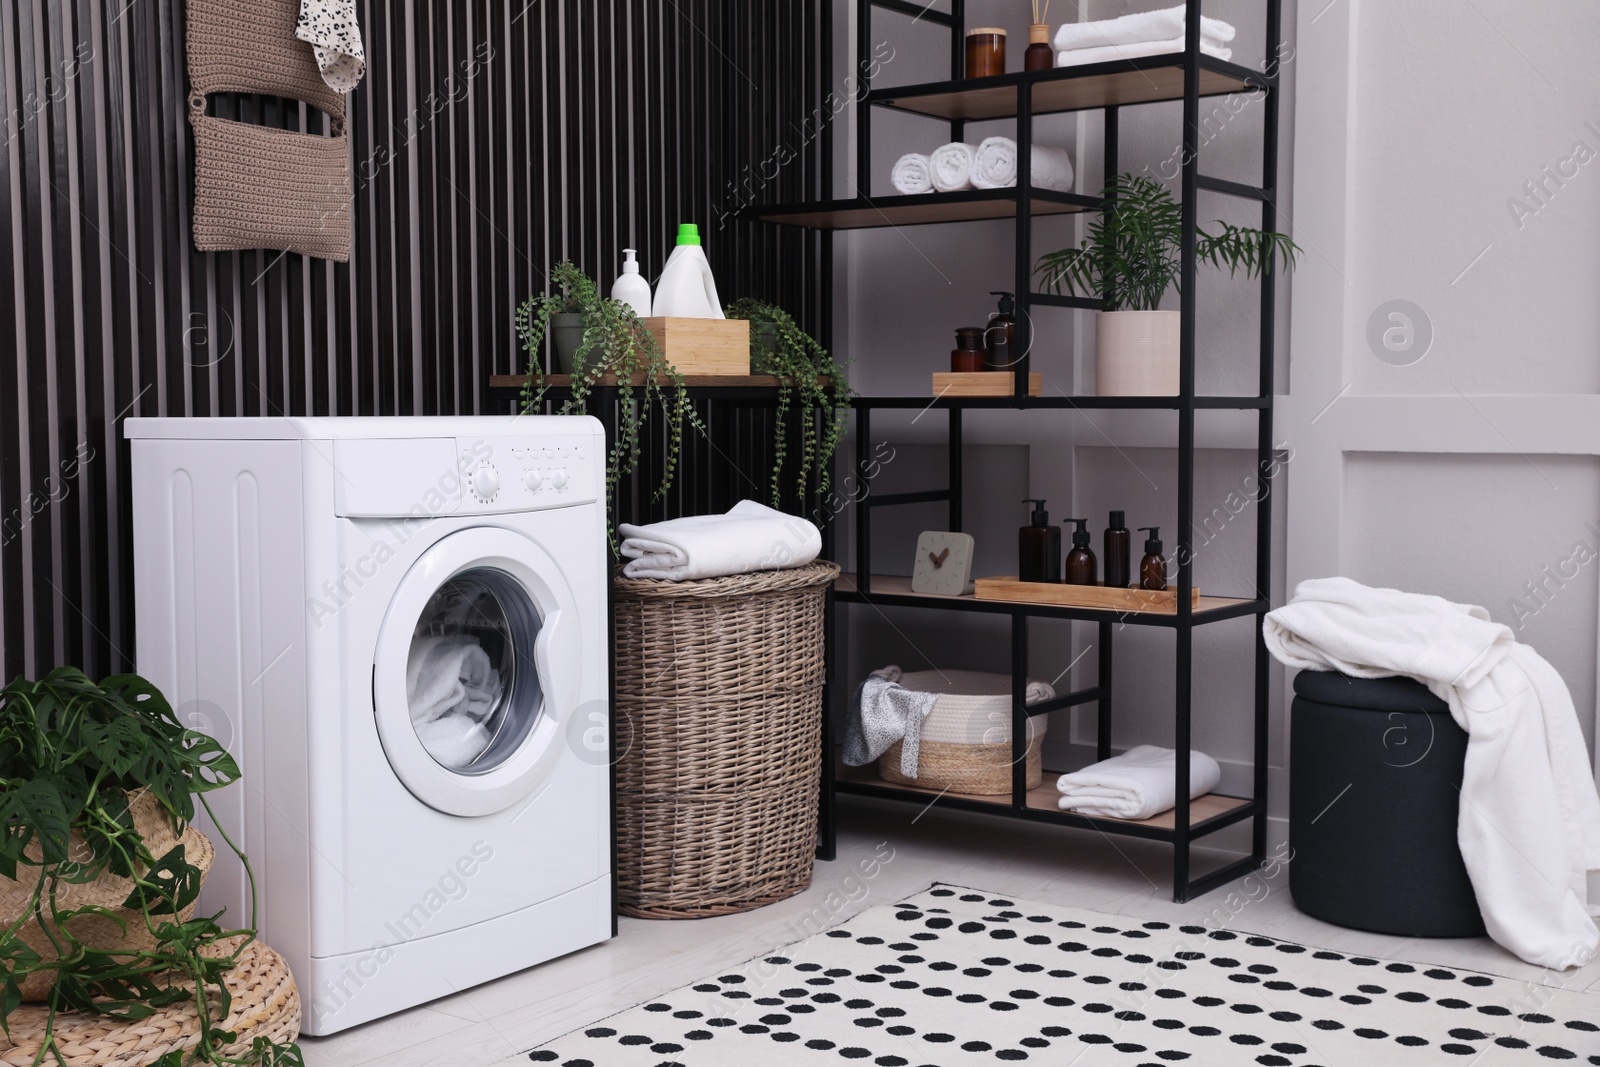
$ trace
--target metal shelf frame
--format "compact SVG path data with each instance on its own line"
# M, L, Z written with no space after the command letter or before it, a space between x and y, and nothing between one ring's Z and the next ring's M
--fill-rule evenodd
M896 11L947 28L951 35L951 82L874 91L863 63L855 71L865 82L857 117L857 169L872 165L872 109L885 105L947 123L951 140L963 140L965 120L916 109L914 100L931 100L951 116L964 109L961 94L995 96L997 89L1014 93L1019 175L1031 174L1036 96L1043 87L1134 72L1182 70L1181 92L1097 106L1104 114L1104 178L1108 182L1120 172L1118 109L1160 99L1182 99L1180 393L1172 398L1029 397L1031 306L1100 309L1102 301L1034 293L1032 223L1040 199L1026 183L1015 189L1015 291L1018 295L1017 349L1021 351L1010 397L960 398L896 397L862 398L856 402L856 584L829 596L829 706L849 696L836 611L858 604L1005 614L1010 618L1013 691L1012 792L1009 803L950 797L936 800L947 807L1170 842L1173 850L1173 900L1183 902L1249 872L1266 859L1269 659L1258 622L1270 607L1272 512L1276 265L1270 261L1260 277L1259 378L1255 397L1196 396L1197 202L1202 191L1260 203L1262 230L1276 232L1280 103L1276 71L1260 72L1216 60L1200 52L1201 0L1186 0L1186 49L1166 56L977 81L964 79L965 0L952 0L948 14L926 10L905 0L857 0L858 61L870 52L874 10ZM1109 757L1113 735L1113 649L1119 616L1113 612L1019 604L874 594L871 579L871 515L877 508L946 502L950 530L963 528L963 411L1001 409L1167 409L1176 413L1179 462L1176 615L1139 617L1138 623L1173 629L1176 678L1172 746L1177 750L1176 809L1170 829L1092 819L1027 807L1025 773L1026 723L1031 714L1089 703L1097 705L1099 758ZM1253 591L1224 610L1193 608L1196 412L1219 409L1253 412L1257 420L1256 562ZM1253 796L1227 815L1191 824L1189 753L1193 744L1195 627L1215 620L1254 617ZM872 497L870 443L872 410L932 408L948 415L949 480L943 489ZM1264 126L1261 185L1255 186L1201 174L1200 101L1227 79L1263 96ZM1100 671L1096 685L1032 710L1025 705L1029 620L1038 616L1097 622ZM825 725L819 856L834 855L835 791L928 804L927 793L888 784L835 781L832 738ZM1251 826L1251 854L1197 877L1191 869L1191 844L1205 834L1247 820ZM1266 0L1266 56L1277 56L1282 34L1281 0ZM786 209L763 208L749 213L761 218Z

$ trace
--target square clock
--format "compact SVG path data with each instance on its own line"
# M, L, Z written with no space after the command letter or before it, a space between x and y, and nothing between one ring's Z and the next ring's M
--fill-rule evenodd
M974 540L970 534L951 532L926 531L919 536L912 574L912 591L918 593L957 596L970 593Z

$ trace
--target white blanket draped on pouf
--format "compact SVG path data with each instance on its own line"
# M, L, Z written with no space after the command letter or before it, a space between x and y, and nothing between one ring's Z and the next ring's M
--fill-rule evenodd
M1271 653L1291 668L1335 671L1361 678L1404 676L1419 680L1448 704L1453 717L1468 734L1457 837L1487 930L1496 942L1531 963L1563 970L1589 961L1600 944L1600 902L1588 900L1588 874L1600 868L1600 801L1573 703L1562 677L1531 648L1517 643L1508 627L1491 622L1486 610L1433 596L1370 588L1343 577L1301 582L1291 603L1265 616L1263 634Z

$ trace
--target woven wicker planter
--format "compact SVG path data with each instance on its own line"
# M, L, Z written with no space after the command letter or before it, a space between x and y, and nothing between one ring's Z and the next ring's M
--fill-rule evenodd
M879 777L886 781L966 794L987 795L1010 794L1012 787L1012 749L1010 741L1000 744L962 744L921 741L918 748L917 775L914 779L901 773L901 742L896 742L877 761ZM1042 782L1041 750L1043 738L1035 736L1027 745L1025 763L1026 785L1030 790Z
M106 872L94 882L80 885L62 884L57 897L59 911L93 905L114 910L125 928L109 917L95 914L77 916L63 925L86 948L135 952L153 948L156 942L146 925L142 911L122 908L134 887L134 880ZM215 855L210 841L193 826L186 827L180 838L171 819L153 793L143 790L128 795L133 824L152 856L158 859L182 841L186 858L206 876ZM38 875L38 867L18 867L19 880L0 877L0 922L8 929L26 914ZM21 927L18 937L44 959L60 958L37 918ZM56 978L55 971L42 971L30 976L20 987L25 1001L45 1000ZM71 860L84 861L90 857L88 846L75 832L68 849ZM180 912L178 922L186 922L194 916L194 903ZM36 843L29 851L36 859L39 855Z
M191 999L159 1010L147 1019L123 1020L100 1015L61 1013L54 1020L54 1037L66 1067L146 1067L172 1051L186 1052L197 1045L200 1031L196 1004ZM256 941L247 946L239 961L223 978L231 996L231 1007L219 1029L235 1032L235 1040L222 1051L225 1057L244 1058L256 1037L266 1037L282 1045L298 1038L301 1013L299 995L284 959L269 947ZM23 1067L36 1063L50 1013L45 1006L24 1005L9 1015L10 1037L0 1034L0 1066ZM232 951L236 940L216 944L206 955L225 955ZM54 1066L58 1061L48 1055L43 1063Z
M621 911L649 918L698 918L751 910L793 895L810 884L816 844L824 658L824 594L840 569L829 562L799 568L690 582L620 579L615 582L617 722L617 867Z

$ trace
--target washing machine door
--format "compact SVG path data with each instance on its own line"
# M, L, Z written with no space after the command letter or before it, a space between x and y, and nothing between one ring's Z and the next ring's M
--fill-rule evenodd
M538 790L561 755L561 741L578 697L582 655L573 593L554 559L532 540L509 530L484 527L457 531L429 547L402 579L385 615L375 653L373 690L376 724L386 756L397 776L414 796L439 811L458 816L485 816L505 809Z

